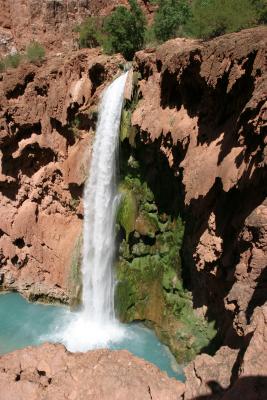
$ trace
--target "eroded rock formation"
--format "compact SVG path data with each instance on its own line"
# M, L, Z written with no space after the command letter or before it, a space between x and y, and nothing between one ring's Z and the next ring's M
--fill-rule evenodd
M108 80L112 79L119 70L119 64L124 61L120 56L111 58L93 50L76 52L72 57L52 58L41 67L24 64L16 71L12 70L4 74L3 79L0 83L1 104L0 119L0 199L1 209L0 232L0 276L1 288L7 290L17 290L32 300L36 299L69 302L76 297L79 289L79 272L77 267L83 214L82 207L82 199L83 185L87 175L91 146L96 120L96 100Z
M109 15L115 7L119 5L124 5L129 6L127 0L45 0L41 1L37 0L14 0L10 1L4 0L0 0L0 8L1 12L0 19L0 54L6 54L12 50L23 51L30 42L35 40L43 44L48 52L56 53L77 50L77 34L74 29L78 24L85 20L86 17L94 15ZM138 1L148 19L152 18L153 12L153 7L145 0Z
M174 194L181 198L180 209L186 224L183 251L184 279L192 289L195 308L209 318L216 320L219 341L227 347L219 352L210 364L216 368L218 383L224 385L233 384L238 376L243 376L243 365L249 360L250 366L244 376L253 375L253 365L257 356L260 367L255 368L255 374L267 375L266 361L261 358L262 351L266 351L266 325L262 332L263 337L253 341L250 329L253 312L257 306L262 306L266 302L267 228L266 198L267 194L266 121L267 114L266 101L266 27L224 36L205 43L193 40L173 39L157 49L136 53L135 68L141 75L139 86L139 101L132 117L132 124L136 129L137 156L147 172L146 179L153 191L160 191L160 167L153 156L157 153L166 160L174 177ZM203 384L207 392L192 388L191 397L213 392L206 386L205 368L210 368L207 356L200 356L188 372L188 377L194 372L195 379L188 384L199 388ZM220 368L229 361L227 382L220 380ZM257 308L252 321L258 324L265 313L264 308ZM246 354L254 354L254 361ZM163 189L162 196L168 195Z
M61 345L45 344L38 348L28 348L3 356L0 360L0 381L1 387L0 400L59 400L63 399L76 400L126 400L179 400L184 390L184 384L168 377L156 367L132 355L126 351L120 351L100 350L87 353L70 353Z

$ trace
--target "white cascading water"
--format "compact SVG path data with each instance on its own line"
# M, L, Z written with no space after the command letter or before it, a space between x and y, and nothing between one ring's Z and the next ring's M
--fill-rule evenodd
M127 74L124 74L113 82L107 89L104 94L100 108L99 123L97 128L89 177L85 190L84 197L85 210L83 263L82 267L83 275L83 302L86 313L91 320L100 323L114 320L114 282L112 268L114 259L115 241L115 220L118 200L117 187L117 170L118 138L123 100L123 95Z
M89 174L84 193L84 239L82 268L83 278L83 309L69 320L61 334L61 341L72 351L85 351L92 348L105 346L111 341L120 340L123 335L123 329L116 320L114 310L114 284L113 268L115 245L115 220L118 202L117 183L117 171L118 139L125 83L127 78L127 72L114 81L105 91L101 103L99 113L99 120L97 128Z

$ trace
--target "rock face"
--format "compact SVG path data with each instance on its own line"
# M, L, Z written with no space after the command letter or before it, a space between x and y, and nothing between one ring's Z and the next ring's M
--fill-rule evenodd
M117 351L101 350L84 353L71 354L61 345L53 345L45 344L38 348L29 348L11 353L0 358L0 381L1 385L0 400L59 400L63 399L76 400L126 400L179 400L184 390L184 384L168 377L157 368L149 363L135 357L126 351Z
M172 196L180 199L180 210L185 220L185 236L183 250L184 278L192 290L195 308L211 320L215 318L218 329L218 339L229 351L220 351L214 360L202 355L194 366L195 379L193 385L201 387L205 366L216 365L218 383L225 387L236 380L238 376L242 377L244 362L251 371L244 376L253 375L253 363L250 353L259 361L261 374L266 375L266 365L261 356L262 351L266 351L266 343L262 338L267 333L263 330L261 340L256 328L252 341L250 328L257 319L265 312L260 308L253 314L257 306L262 306L266 301L267 233L267 184L266 122L267 116L266 93L266 27L224 36L205 43L193 40L175 39L164 44L155 51L153 49L136 53L135 68L141 75L139 83L139 101L132 117L132 124L136 130L135 146L138 159L146 172L146 179L153 192L161 192L164 197L168 196L162 170L157 161L161 156L168 164L168 171L173 174L173 191L169 190ZM219 370L228 359L236 365L226 380L221 380ZM200 388L192 391L191 396L210 394ZM238 355L233 348L239 348Z
M108 15L117 5L128 5L127 0L25 0L14 0L12 1L0 0L0 55L5 54L15 49L19 51L23 50L33 39L43 44L48 52L56 53L77 50L77 35L74 31L74 27L81 22L87 17L93 15ZM153 8L144 0L140 0L139 3L148 18L153 14Z
M124 61L120 56L110 57L101 55L95 49L75 52L71 57L50 58L42 67L23 64L18 70L6 73L0 83L1 106L0 117L0 206L1 210L0 231L0 285L3 290L17 290L33 300L40 299L44 300L69 302L78 295L79 288L79 274L78 269L80 238L83 217L82 200L83 185L87 175L91 146L96 120L96 109L95 102L108 81L118 72L119 64Z
M225 346L221 347L214 357L204 354L197 357L185 370L187 380L186 381L185 400L196 398L210 399L237 400L241 398L247 400L257 399L262 400L266 399L267 389L267 335L266 331L267 321L267 305L256 308L253 316L252 323L247 327L246 334L247 347L242 349L235 348L235 349Z

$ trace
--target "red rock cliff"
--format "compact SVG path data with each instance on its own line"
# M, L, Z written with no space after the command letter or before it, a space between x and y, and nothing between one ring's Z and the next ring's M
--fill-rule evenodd
M124 60L119 56L110 57L101 55L97 50L85 50L74 53L71 57L52 57L41 67L23 64L19 69L5 73L0 85L1 100L0 105L0 205L1 209L0 232L0 280L2 289L17 290L32 299L40 298L68 302L77 295L79 283L77 266L79 255L79 238L82 226L82 196L83 186L87 173L92 139L95 126L95 102L107 81L113 78L119 70L119 64Z
M213 379L227 387L239 376L256 375L267 375L266 364L267 343L264 327L260 338L259 331L266 323L266 310L263 305L266 301L267 277L267 175L266 125L267 113L266 45L267 29L263 27L224 36L205 43L198 41L182 39L171 40L157 49L136 53L135 67L141 74L139 85L139 101L131 121L137 130L137 142L140 149L141 159L147 170L147 179L152 187L158 185L161 170L153 154L157 153L167 161L175 183L173 193L181 198L180 207L186 222L186 229L183 250L184 275L193 292L194 304L198 311L217 321L221 343L227 347L211 359L200 356L188 369L188 399L194 396L212 393L212 389L206 385L207 379ZM221 369L224 362L228 366L227 379Z
M43 44L48 52L51 51L55 53L70 51L77 49L77 34L72 30L76 25L81 22L87 17L93 15L108 15L117 5L128 5L127 0L23 0L0 0L0 55L7 53L13 48L19 50L25 50L25 48L33 39ZM153 8L144 0L139 0L139 3L148 19L153 15Z

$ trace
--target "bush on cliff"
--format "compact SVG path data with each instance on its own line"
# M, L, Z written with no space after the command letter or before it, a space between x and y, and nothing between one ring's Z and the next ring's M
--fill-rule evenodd
M0 73L6 72L5 71L9 68L17 68L20 64L23 59L23 56L19 53L13 53L15 54L10 54L0 60Z
M20 64L22 60L22 55L19 53L15 53L13 54L9 54L9 55L5 57L4 61L6 69L7 68L17 68Z
M186 31L193 36L208 39L227 33L233 32L256 25L259 18L259 15L256 7L251 0L193 0L192 7L192 16L186 26Z
M82 48L93 48L98 46L102 44L103 40L103 18L99 17L88 17L84 22L77 26L76 25L75 31L79 33L79 47Z
M184 24L186 23L191 14L191 8L188 0L159 0L159 7L157 11L155 16L153 28L155 36L158 41L165 41L171 38L182 34Z
M26 50L26 56L28 61L32 63L39 63L44 61L45 57L45 50L43 46L39 43L35 41L33 41L33 42L29 44Z
M262 24L266 24L267 22L267 1L265 0L251 0L252 3L255 7L257 11L258 15L258 23Z
M3 59L0 59L0 73L4 72L6 68L5 63Z
M104 47L107 52L112 53L120 52L127 60L131 60L133 57L135 52L139 50L143 47L144 41L146 21L141 9L137 4L136 0L128 0L131 9L121 6L117 7L113 13L107 17L104 23L104 30L108 36Z

